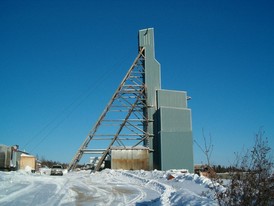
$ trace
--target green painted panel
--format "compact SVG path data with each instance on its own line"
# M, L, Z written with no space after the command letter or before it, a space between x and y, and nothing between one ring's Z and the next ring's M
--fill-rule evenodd
M157 156L156 160L161 170L176 169L187 169L191 172L193 172L193 164L194 166L193 157L193 140L192 136L191 113L191 109L181 108L183 109L168 107L161 107L157 112L157 116L156 120L158 123L156 127L158 131L157 134L158 141L157 142L157 146L154 147L159 150L155 151Z
M155 149L153 155L151 152L149 160L150 169L159 168L163 170L172 169L180 169L185 168L192 172L193 170L193 148L192 135L191 114L191 110L187 108L187 96L186 92L180 91L161 90L160 63L155 59L154 42L154 30L151 28L139 31L139 48L145 48L145 59L144 63L145 73L145 80L147 96L148 112L148 117L151 121L148 124L148 132L155 135L154 139L150 137L149 146L151 149Z
M168 107L185 108L187 108L187 93L184 91L163 90L157 90L157 107L160 108L161 106Z
M150 134L153 134L154 130L153 125L153 116L155 113L157 108L156 107L156 90L160 89L161 85L160 84L160 66L159 62L155 59L154 38L154 32L153 28L148 28L150 29L144 29L139 31L138 37L139 41L139 48L145 47L145 59L144 63L145 75L145 81L147 98L148 112L148 117L151 121L148 124L148 125L147 129ZM152 150L154 146L153 142L153 138L152 136L148 142L148 145ZM154 155L150 154L150 169L153 169L153 156Z
M159 130L161 131L172 132L179 132L190 131L192 130L191 117L191 110L186 108L181 109L177 108L165 107L160 107L160 126Z
M163 170L176 169L187 169L190 171L188 172L193 172L194 163L193 160L193 149L192 144L193 146L192 137L192 133L193 132L190 131L186 132L160 132L159 134L161 141L161 169Z

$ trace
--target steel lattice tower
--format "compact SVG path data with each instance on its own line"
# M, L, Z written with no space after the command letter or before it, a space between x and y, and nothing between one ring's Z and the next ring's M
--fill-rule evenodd
M109 153L112 146L135 147L140 144L144 146L148 146L148 139L150 135L147 131L148 120L147 111L147 104L145 80L145 72L144 68L145 56L145 48L140 48L139 53L122 81L94 126L87 136L85 140L78 150L69 166L68 170L74 170L84 154L100 155L100 158L95 170L98 171L106 157ZM98 141L103 148L98 149Z

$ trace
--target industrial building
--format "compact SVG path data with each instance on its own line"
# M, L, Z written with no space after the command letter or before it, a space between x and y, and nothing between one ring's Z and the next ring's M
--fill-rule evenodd
M155 59L154 38L154 28L140 30L138 34L138 49L139 53L121 83L118 87L102 114L89 133L72 160L69 166L69 170L74 170L84 154L97 155L100 157L97 165L93 170L99 170L104 161L108 158L111 162L111 168L116 169L144 169L148 170L157 169L161 170L176 169L186 169L193 173L193 149L192 126L191 111L187 105L188 97L185 91L166 90L161 88L161 70L159 62ZM96 142L101 141L100 145Z
M0 170L7 171L18 170L23 169L21 170L25 170L27 169L32 171L33 173L36 169L36 158L33 156L23 151L19 150L19 146L17 145L12 146L0 145Z

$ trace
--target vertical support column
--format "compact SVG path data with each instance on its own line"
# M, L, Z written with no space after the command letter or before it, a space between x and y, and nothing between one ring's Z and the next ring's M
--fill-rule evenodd
M160 66L159 62L155 59L154 38L154 32L153 28L149 28L149 29L140 30L138 35L139 39L139 49L144 47L145 49L145 61L144 65L145 71L145 81L147 96L147 106L148 106L147 110L149 122L148 123L147 131L149 134L153 134L153 116L155 113L157 109L156 100L156 90L160 89L161 88L161 84L160 79L161 81L160 72ZM153 153L150 153L149 160L149 167L151 170L154 169L153 160ZM153 141L153 136L151 136L148 141L148 145L150 149L154 150Z

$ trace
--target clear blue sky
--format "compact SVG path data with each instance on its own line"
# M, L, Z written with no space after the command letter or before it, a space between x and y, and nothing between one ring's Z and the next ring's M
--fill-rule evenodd
M12 145L17 143L21 149L44 158L64 162L69 162L94 124L127 71L137 54L137 34L139 29L153 27L155 31L156 58L161 63L162 81L162 88L187 91L192 98L188 105L192 110L194 140L203 144L203 128L207 137L211 134L214 147L212 161L216 164L228 164L234 160L234 152L240 152L243 147L247 148L252 146L255 134L261 126L269 139L269 144L274 150L274 1L205 1L201 0L161 1L36 1L10 1L2 0L0 6L0 144ZM195 164L206 161L198 147L194 145Z

